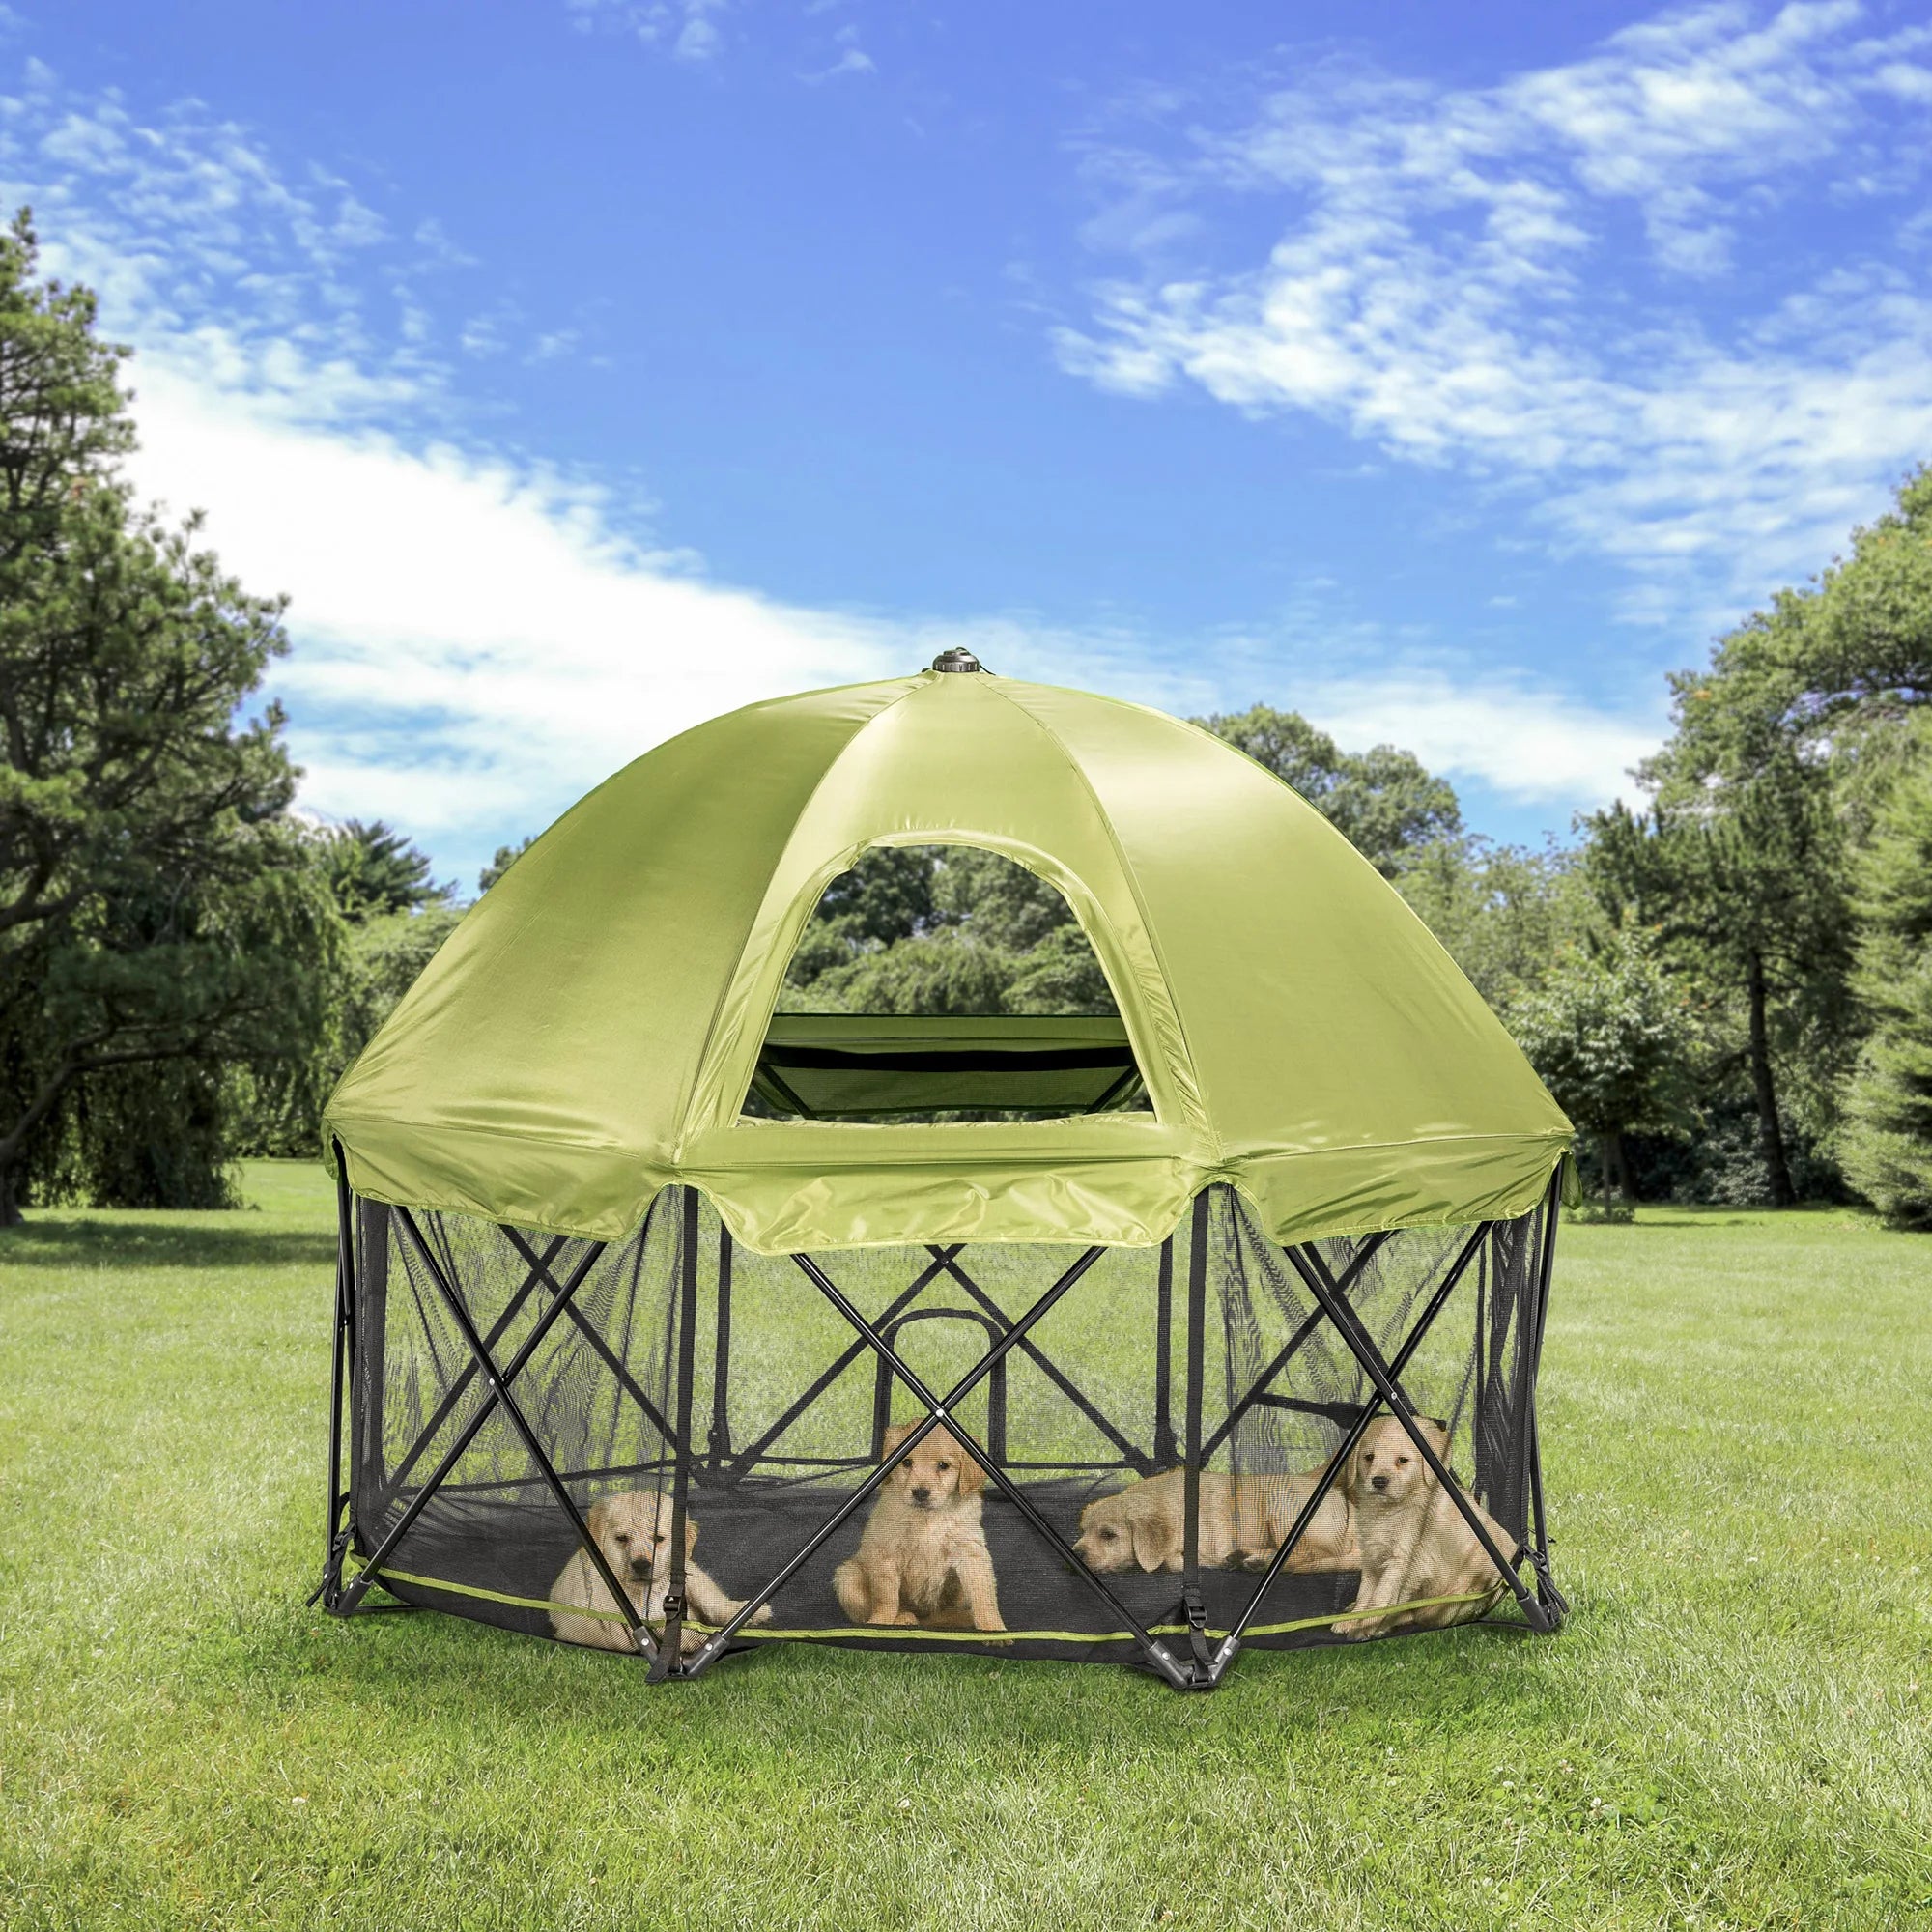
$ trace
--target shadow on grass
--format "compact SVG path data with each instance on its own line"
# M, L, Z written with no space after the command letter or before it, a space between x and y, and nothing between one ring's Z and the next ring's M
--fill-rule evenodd
M859 1731L891 1736L891 1751L1038 1747L1131 1747L1208 1723L1232 1745L1298 1728L1326 1729L1352 1708L1368 1724L1488 1733L1501 1723L1548 1721L1556 1695L1535 1673L1507 1667L1505 1651L1527 1639L1502 1630L1421 1633L1378 1644L1250 1652L1211 1698L1179 1694L1151 1674L1121 1665L974 1657L883 1657L810 1645L759 1645L694 1684L649 1686L643 1664L420 1610L337 1624L318 1612L272 1654L242 1638L249 1676L309 1678L406 1727L433 1727L455 1711L549 1737L556 1725L616 1735L648 1725L661 1734L702 1735L720 1747L778 1741L788 1750L847 1752Z
M332 1267L335 1260L335 1236L329 1232L249 1227L238 1217L238 1226L94 1219L51 1213L0 1233L0 1266L80 1269L162 1267L237 1268L295 1265Z

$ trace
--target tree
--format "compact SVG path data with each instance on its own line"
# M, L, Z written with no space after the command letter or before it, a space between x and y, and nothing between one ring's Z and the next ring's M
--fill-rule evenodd
M933 848L872 847L862 853L853 867L829 883L786 972L789 985L810 988L824 975L854 964L872 952L923 933L932 919L932 881L935 864Z
M1103 972L1068 903L1055 887L1003 855L978 846L871 848L827 888L787 969L787 1009L941 1014L1065 1013L1112 1015L1117 1009Z
M1601 947L1572 946L1537 990L1521 998L1510 1011L1510 1028L1555 1098L1580 1132L1595 1137L1599 1151L1605 1209L1612 1209L1612 1180L1619 1182L1627 1204L1633 1197L1621 1138L1630 1131L1681 1131L1691 1117L1690 1061L1694 1023L1687 992L1661 962L1652 934L1627 921Z
M1029 952L1054 935L1068 931L1081 938L1072 909L1059 890L1033 871L990 849L968 846L938 847L932 892L934 916L938 922L971 929L980 940L1017 954Z
M1828 771L1774 748L1736 777L1713 773L1698 790L1662 800L1641 819L1620 805L1593 817L1582 867L1611 921L1634 920L1659 931L1681 972L1710 987L1715 1049L1708 1070L1715 1085L1742 1071L1756 1114L1760 1160L1773 1205L1796 1203L1788 1131L1789 1088L1807 1083L1815 1096L1836 1086L1847 1037L1848 907L1844 891L1844 847Z
M1552 961L1598 924L1571 853L1551 848L1542 852L1467 838L1435 839L1412 852L1394 880L1398 890L1494 1010L1504 1012L1514 1000L1539 983Z
M432 861L404 835L379 819L370 823L351 818L326 835L322 849L331 892L345 918L355 923L385 914L412 912L430 905L447 903L454 897L454 886L432 880Z
M1857 992L1874 1018L1848 1094L1844 1163L1853 1183L1895 1225L1932 1229L1932 730L1918 730L1919 758L1895 785L1859 866L1857 885L1861 927L1856 978Z
M125 352L96 339L93 297L36 277L36 237L24 211L0 242L0 1225L17 1220L21 1181L59 1174L65 1137L113 1118L105 1087L91 1116L75 1116L71 1102L90 1081L114 1074L126 1110L129 1068L270 1065L308 1053L325 1025L341 925L310 842L287 814L296 774L281 744L278 708L238 724L237 713L284 641L278 602L248 597L194 541L195 524L172 531L137 509L113 469L133 439L117 375Z
M1008 992L1017 973L1012 955L961 930L941 928L907 937L819 975L803 999L787 1002L790 1009L872 1013L966 1016L1006 1012Z
M442 901L413 911L392 912L368 920L352 933L338 1037L334 1043L330 1086L363 1049L460 923L463 909Z
M1451 785L1429 773L1412 754L1382 744L1364 753L1348 753L1298 714L1257 705L1242 714L1217 715L1193 721L1255 759L1315 805L1386 877L1395 877L1409 855L1435 840L1459 837L1463 829L1459 803Z

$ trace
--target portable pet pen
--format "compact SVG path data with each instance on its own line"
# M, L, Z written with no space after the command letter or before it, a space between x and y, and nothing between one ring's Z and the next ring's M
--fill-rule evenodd
M551 1582L581 1548L614 1605L601 1614L658 1678L696 1675L728 1652L778 1639L1126 1661L1188 1689L1215 1685L1241 1647L1340 1640L1358 1579L1295 1567L1303 1532L1365 1430L1391 1411L1492 1560L1522 1623L1548 1632L1567 1609L1549 1576L1534 1393L1569 1125L1496 1019L1391 887L1299 795L1203 730L1127 702L995 677L955 652L920 675L759 703L692 729L617 773L555 824L477 904L342 1082L327 1113L342 1211L325 1603L349 1614L370 1592L548 1635ZM1059 889L1105 970L1118 1018L780 1013L787 966L826 886L873 846L987 847ZM986 1469L983 1515L1005 1630L853 1625L830 1586L895 1463L943 1421ZM1183 1524L1165 1564L1093 1569L1073 1551L1083 1507L1134 1480L1179 1467ZM1202 1548L1203 1493L1317 1469L1325 1476L1260 1570L1209 1567ZM585 1521L600 1498L643 1488L669 1499L668 1591L653 1630ZM686 1594L686 1524L696 1563L746 1607L714 1629L697 1624ZM1432 1606L1442 1619L1485 1611L1495 1586ZM894 1418L919 1427L881 1461Z

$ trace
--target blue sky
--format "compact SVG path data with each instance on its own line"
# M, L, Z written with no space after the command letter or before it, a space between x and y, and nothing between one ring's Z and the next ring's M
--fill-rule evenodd
M1613 794L1665 724L1664 678L1782 583L1807 576L1932 448L1932 12L1922 5L1620 6L906 4L852 0L468 0L463 4L64 3L14 9L0 49L0 185L37 208L51 266L99 287L106 328L135 346L143 491L208 516L209 536L252 589L288 591L293 652L274 671L313 810L401 822L466 884L495 844L539 828L605 774L696 719L777 691L909 669L963 640L1001 671L1112 690L1183 712L1265 701L1302 709L1350 746L1402 743L1454 779L1477 830L1530 840Z

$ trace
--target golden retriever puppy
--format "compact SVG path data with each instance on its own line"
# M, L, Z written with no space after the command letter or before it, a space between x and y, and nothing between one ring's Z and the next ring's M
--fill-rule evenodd
M855 1624L1004 1631L994 1571L981 1525L981 1497L986 1472L944 1427L933 1429L892 1471L870 1513L856 1554L838 1566L833 1581L840 1605ZM889 1456L918 1425L904 1422L887 1431L883 1446Z
M1199 1557L1203 1568L1265 1569L1307 1500L1321 1472L1238 1475L1208 1470L1200 1475ZM1184 1470L1176 1469L1137 1482L1085 1506L1074 1551L1090 1569L1102 1573L1123 1571L1136 1564L1145 1572L1182 1570L1184 1550ZM1331 1487L1284 1568L1293 1573L1348 1571L1359 1564L1347 1499Z
M636 1490L600 1498L588 1511L585 1522L609 1567L644 1623L662 1634L669 1579L669 1544L673 1508L671 1497L653 1490ZM635 1648L627 1625L620 1620L574 1613L588 1610L616 1611L617 1606L585 1549L577 1549L550 1590L552 1629L558 1640L624 1652ZM702 1569L690 1560L698 1525L687 1515L684 1526L686 1560L684 1586L690 1612L708 1625L721 1626L742 1607L742 1601L730 1599ZM705 1637L686 1625L681 1634L681 1651L686 1655L702 1646ZM750 1621L770 1622L770 1606L762 1605Z
M1400 1630L1444 1627L1481 1615L1493 1605L1506 1586L1487 1551L1397 1417L1383 1415L1370 1425L1352 1456L1349 1484L1361 1557L1361 1580L1352 1611L1388 1610L1390 1615L1350 1617L1331 1626L1340 1636L1359 1638ZM1417 1417L1418 1425L1446 1467L1450 1445L1449 1432L1438 1420ZM1470 1498L1472 1508L1505 1556L1515 1541ZM1392 1606L1423 1600L1466 1596L1475 1600L1400 1611Z

